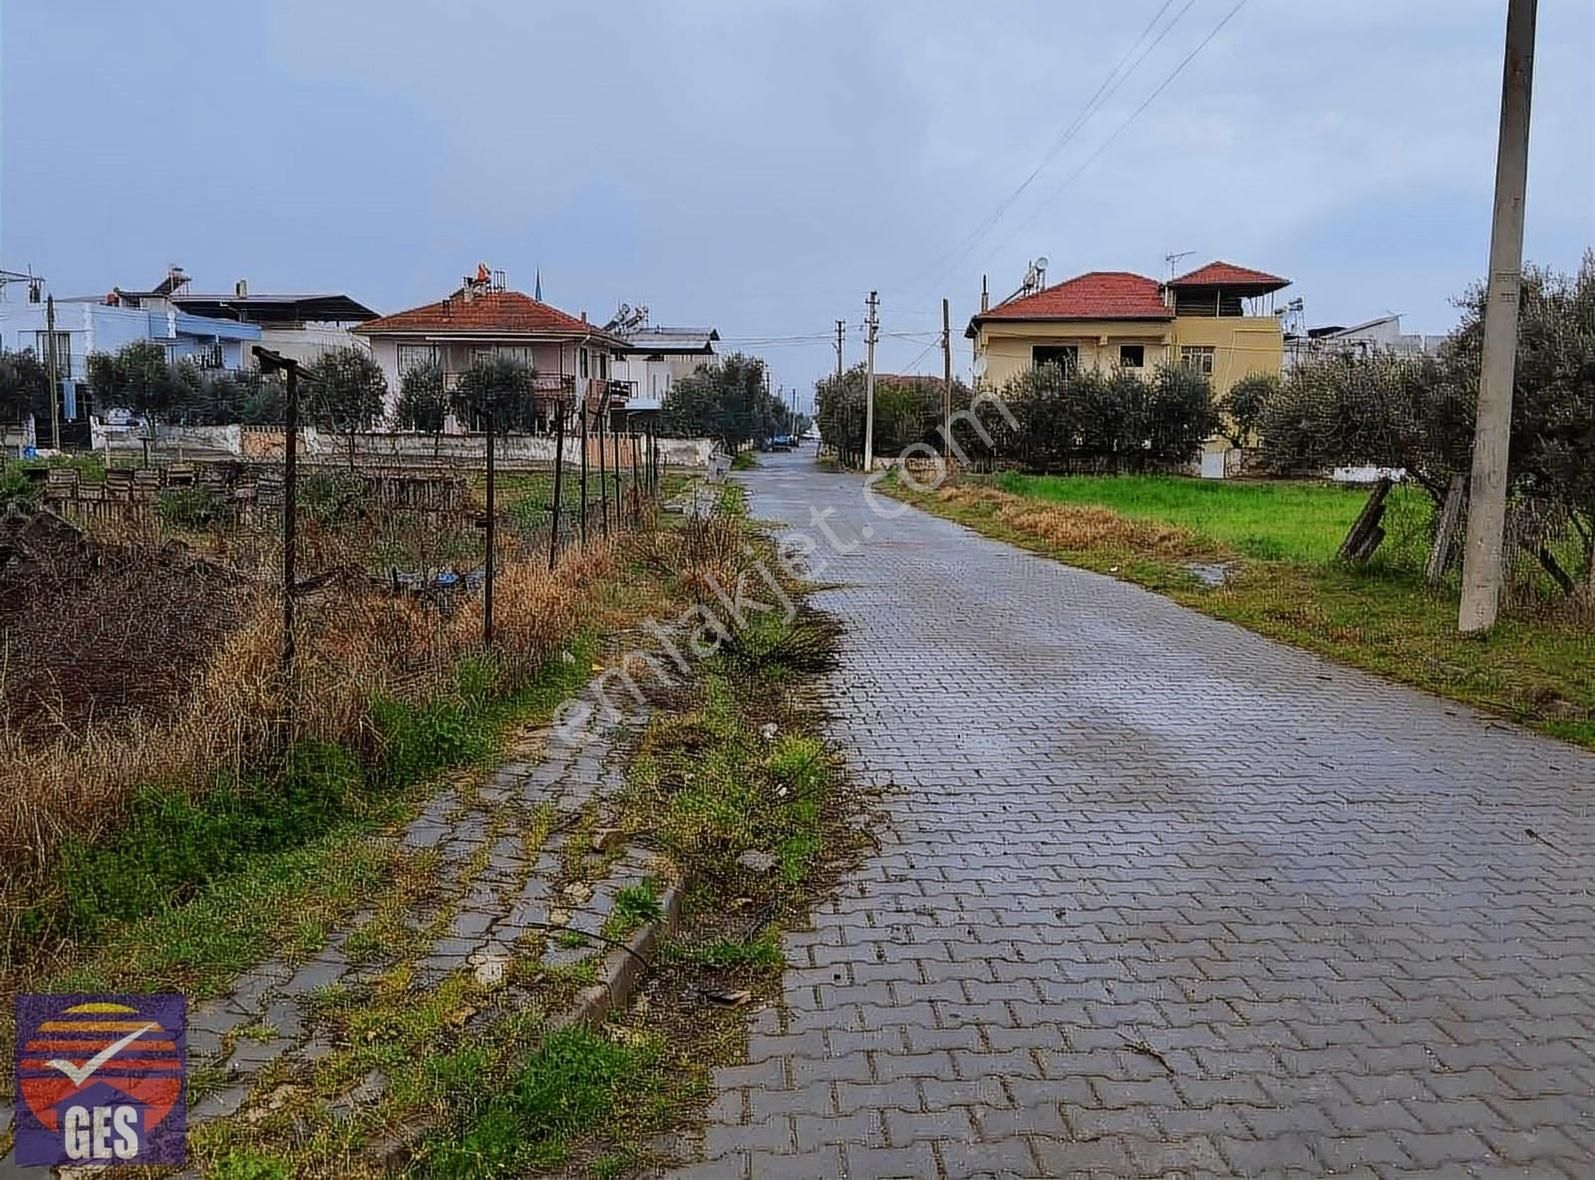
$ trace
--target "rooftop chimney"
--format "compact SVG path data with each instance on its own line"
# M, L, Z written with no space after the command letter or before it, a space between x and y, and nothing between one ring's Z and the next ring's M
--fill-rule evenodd
M248 290L247 279L241 278L235 282L235 296L240 299L247 298L248 294Z
M989 292L987 275L982 275L981 310L982 314L986 313L989 309Z

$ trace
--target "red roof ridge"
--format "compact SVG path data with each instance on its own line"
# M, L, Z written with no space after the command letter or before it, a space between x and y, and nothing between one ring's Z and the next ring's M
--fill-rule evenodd
M363 335L411 332L449 332L521 335L581 335L618 344L620 340L600 327L518 291L506 290L480 292L468 298L458 290L448 298L368 321L351 330Z
M1173 287L1189 285L1198 286L1210 286L1232 284L1240 286L1253 285L1275 285L1275 289L1291 284L1291 280L1252 268L1246 267L1220 260L1213 260L1205 265L1169 281L1167 285Z
M1089 271L1029 295L1008 300L974 317L975 323L988 319L1172 319L1174 314L1163 301L1160 283L1148 277L1131 271Z

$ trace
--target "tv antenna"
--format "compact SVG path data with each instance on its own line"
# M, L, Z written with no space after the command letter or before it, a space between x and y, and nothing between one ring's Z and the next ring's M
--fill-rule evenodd
M30 266L26 273L0 268L0 296L2 296L6 287L13 282L22 282L28 284L28 302L37 304L43 301L43 287L46 281L45 277L33 274Z
M1172 280L1175 276L1176 267L1180 261L1195 254L1194 249L1181 252L1174 252L1165 255L1165 261L1168 273L1168 279Z

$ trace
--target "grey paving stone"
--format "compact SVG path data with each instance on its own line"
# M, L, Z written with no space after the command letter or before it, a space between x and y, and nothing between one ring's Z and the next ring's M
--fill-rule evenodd
M833 736L862 786L885 788L879 848L814 916L814 929L789 936L788 1023L752 1036L753 1062L822 1077L831 1052L953 1053L958 1074L898 1082L837 1081L837 1112L779 1112L804 1119L975 1117L986 1141L1029 1144L1037 1174L1390 1174L1577 1174L1594 1155L1595 895L1594 756L1216 622L1130 585L1046 560L911 510L871 513L858 477L816 471L806 458L775 456L745 477L754 516L805 529L828 563L815 602L845 623L839 666L830 680ZM1023 1162L943 1152L923 1175L998 1174ZM833 1176L842 1163L749 1153L754 1176L773 1158L794 1175ZM811 509L856 550L844 557L812 523ZM1058 1103L1100 1137L1070 1140ZM603 760L576 758L571 771L595 782ZM847 1146L850 1175L882 1163ZM752 1109L775 1093L749 1082ZM1554 848L1524 832L1553 833Z

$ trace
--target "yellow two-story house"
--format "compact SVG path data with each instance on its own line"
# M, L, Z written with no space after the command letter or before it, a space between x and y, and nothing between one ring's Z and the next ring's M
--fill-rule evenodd
M974 343L975 379L995 388L1029 368L1048 363L1088 369L1153 369L1162 364L1184 363L1210 376L1215 396L1220 397L1242 376L1255 372L1280 373L1283 357L1281 317L1273 313L1271 296L1290 284L1288 278L1216 261L1165 283L1131 272L1090 272L983 310L971 319L966 334Z

